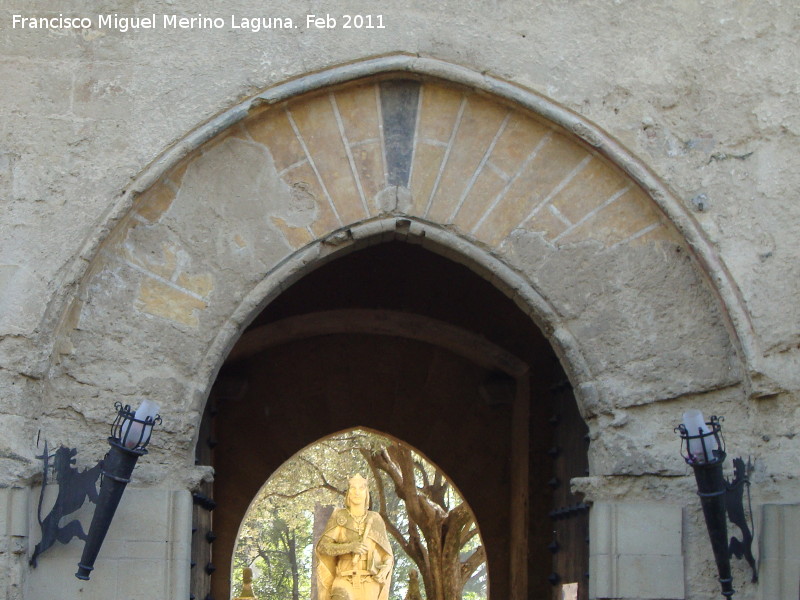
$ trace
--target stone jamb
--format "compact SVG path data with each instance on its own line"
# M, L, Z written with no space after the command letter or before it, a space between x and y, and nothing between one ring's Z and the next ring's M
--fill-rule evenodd
M685 584L684 561L682 550L683 539L682 508L677 505L647 502L595 502L590 513L590 564L589 597L594 599L679 600L685 598Z
M758 539L759 547L759 565L760 597L764 600L795 600L800 594L800 504L766 504L761 507L761 525Z

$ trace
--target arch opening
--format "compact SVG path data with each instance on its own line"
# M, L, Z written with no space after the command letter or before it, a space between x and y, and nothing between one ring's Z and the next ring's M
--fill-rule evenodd
M252 321L220 372L212 390L198 444L198 461L215 466L215 482L207 490L219 507L214 511L214 562L229 565L239 524L262 482L298 450L337 431L360 426L380 431L414 446L452 478L470 504L480 524L492 573L491 594L510 597L512 563L523 572L533 596L549 595L553 556L547 548L552 539L551 513L567 501L558 494L568 493L568 477L585 475L587 444L583 438L564 454L578 458L565 461L548 453L561 429L549 422L555 411L568 415L564 431L586 430L559 361L544 335L510 298L466 267L413 244L396 241L366 247L339 257L305 275L275 299ZM229 595L229 580L216 573L209 579L213 596ZM585 542L577 546L576 565L585 563ZM556 477L565 483L557 489L547 483ZM571 472L557 473L559 465L567 465ZM518 525L526 523L523 537Z
M334 509L343 506L348 479L357 474L368 478L371 497L368 509L378 513L387 524L388 538L394 553L389 598L405 598L411 586L428 598L439 597L437 593L426 593L427 588L445 584L459 587L457 596L477 600L487 597L488 579L486 560L479 528L474 515L454 484L443 471L408 445L379 433L359 428L334 434L303 449L278 468L262 486L247 511L239 529L232 567L233 592L237 597L242 584L243 567L254 567L253 590L259 598L317 598L315 586L316 559L314 550ZM442 581L440 565L449 567L451 575ZM451 541L456 535L464 541L454 552ZM430 513L419 508L421 502L436 508L436 512ZM451 581L455 573L464 573L457 581ZM404 481L409 473L414 480Z

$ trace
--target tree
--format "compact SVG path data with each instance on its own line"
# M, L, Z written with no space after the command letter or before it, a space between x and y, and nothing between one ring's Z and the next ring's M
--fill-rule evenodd
M269 503L262 503L249 512L241 529L239 539L239 546L234 557L234 572L240 588L241 568L250 566L256 574L253 581L253 587L257 597L263 600L298 600L302 597L307 597L310 584L310 560L305 548L312 542L307 526L296 521L290 527L286 520L281 517L278 510Z
M362 430L356 430L328 438L304 450L288 461L271 477L251 506L241 528L234 563L239 568L252 565L255 572L254 587L262 600L308 597L314 504L341 505L349 476L357 472L372 474L372 510L378 510L386 523L395 551L395 570L390 594L393 599L405 597L409 570L419 570L427 600L460 600L466 583L473 578L468 594L471 600L486 598L485 553L472 512L440 471L402 444Z
M409 557L415 562L422 576L428 600L460 600L464 586L485 561L485 549L481 543L465 556L463 551L478 534L473 513L460 497L456 496L441 472L426 464L407 447L393 441L385 448L378 450L362 448L361 452L371 469L379 489L381 504L379 509L391 534ZM395 493L404 503L408 524L405 534L391 520L385 502L386 493L380 472L385 473L393 484Z

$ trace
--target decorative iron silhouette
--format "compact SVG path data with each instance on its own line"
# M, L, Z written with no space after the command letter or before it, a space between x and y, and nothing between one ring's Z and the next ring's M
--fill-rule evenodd
M29 562L31 566L36 567L38 557L57 541L66 545L74 536L84 541L88 538L79 520L75 519L60 528L59 524L64 517L73 513L80 509L87 499L96 504L98 498L97 481L103 464L98 464L91 468L80 471L74 467L77 449L61 446L50 456L46 440L43 454L36 457L44 460L43 478L37 513L37 518L41 528L41 541L37 543ZM48 473L51 469L58 485L58 494L51 510L43 519L41 514L44 496L48 485ZM53 463L49 465L52 457Z
M729 520L741 530L741 540L732 536L730 540L729 549L730 554L738 559L745 558L752 570L752 583L758 582L758 573L754 556L752 552L753 532L748 524L744 509L743 499L744 487L748 487L748 505L749 503L749 475L752 470L752 463L745 464L741 457L733 459L734 477L727 485L725 500L726 508ZM751 522L752 524L752 508L750 508Z

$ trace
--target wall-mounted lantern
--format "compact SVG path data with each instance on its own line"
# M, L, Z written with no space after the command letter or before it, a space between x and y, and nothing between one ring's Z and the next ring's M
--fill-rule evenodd
M683 422L675 428L682 440L681 453L685 461L693 468L706 524L718 571L722 595L730 599L734 593L730 560L732 556L746 559L753 570L752 582L757 582L757 570L751 549L753 537L744 512L743 497L744 485L749 488L748 467L741 458L734 459L734 479L728 483L723 475L723 464L726 458L725 445L721 432L721 417L711 416L707 423L699 410L689 410L683 414ZM727 525L728 518L742 531L742 539L732 538L728 542Z
M149 443L153 427L161 422L157 403L145 399L134 413L129 405L115 404L117 412L108 441L110 448L104 458L94 467L79 472L72 465L77 451L62 446L50 457L46 446L43 454L44 468L42 495L39 504L40 512L48 477L48 471L52 468L60 487L53 508L45 518L38 514L43 535L30 560L30 564L36 567L38 557L56 541L67 544L74 536L84 540L85 544L75 577L84 580L88 580L101 546L138 458L147 453L146 447ZM76 519L60 526L62 518L78 510L87 498L96 504L88 534L84 533L80 522ZM96 488L96 479L101 475L101 483L99 493ZM48 464L52 457L53 465Z

